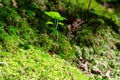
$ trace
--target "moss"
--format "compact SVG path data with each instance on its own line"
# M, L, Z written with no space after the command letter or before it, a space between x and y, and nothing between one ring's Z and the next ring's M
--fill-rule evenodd
M1 58L0 69L0 78L4 80L18 80L16 79L24 80L28 80L32 79L37 80L88 80L89 78L87 77L77 69L76 68L71 66L67 61L57 58L53 58L46 53L45 53L38 49L34 49L32 46L31 49L25 50L21 49L15 54L11 56L11 55L5 57L5 54L3 58ZM11 54L10 52L9 54Z
M40 0L33 1L29 0L21 0L23 1L16 0L18 7L19 8L15 9L11 6L11 4L10 0L2 0L2 3L0 3L4 5L0 7L0 80L14 80L18 79L25 80L34 79L47 80L45 79L56 80L62 79L71 80L87 80L88 78L76 68L71 66L69 63L73 63L71 61L77 57L81 57L88 61L89 72L92 67L97 65L100 70L104 73L107 69L108 67L112 68L111 77L115 78L119 80L120 70L119 72L120 65L119 65L120 39L119 35L120 31L120 27L116 24L119 24L119 18L116 14L109 12L103 6L96 2L96 0L92 0L89 10L86 11L88 4L90 0L65 0L63 1L57 0L58 2L54 1L56 0L50 0L53 2L48 2L49 0L40 1ZM45 10L48 10L59 11L61 15L67 18L70 25L77 18L81 18L87 21L83 24L81 30L77 32L75 36L72 37L74 38L69 39L65 36L68 31L66 29L66 25L64 26L59 26L58 31L59 35L59 39L57 42L55 38L55 35L57 31L51 25L47 26L45 22L49 20L44 13ZM52 53L52 55L57 55L57 58L53 58L48 55L47 53ZM102 75L95 75L96 80L97 79L102 79ZM34 46L36 48L34 48L30 46ZM25 4L30 3L27 5ZM40 49L35 49L38 48ZM38 50L41 49L43 50Z

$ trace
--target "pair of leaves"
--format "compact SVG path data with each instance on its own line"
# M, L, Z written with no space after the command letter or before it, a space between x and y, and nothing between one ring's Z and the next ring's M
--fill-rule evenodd
M50 25L54 25L54 23L50 21L49 20L46 24ZM58 22L59 25L65 25L61 22Z

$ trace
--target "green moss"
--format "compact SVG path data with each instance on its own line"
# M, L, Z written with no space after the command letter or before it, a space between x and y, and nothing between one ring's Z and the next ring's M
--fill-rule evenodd
M71 80L88 80L89 78L87 77L77 69L76 68L71 66L67 61L57 58L53 58L48 55L48 54L43 52L40 50L36 49L36 51L32 46L31 49L27 50L20 49L16 54L13 54L9 56L5 56L5 54L3 58L1 58L0 67L0 78L4 80L18 80L16 79L25 80L29 80L31 79L40 80L38 79L43 80L66 80L64 79ZM11 54L10 52L9 54Z
M70 80L88 80L88 78L77 69L69 64L72 60L76 58L75 52L76 50L77 57L81 57L88 61L89 72L91 68L97 65L100 70L104 73L104 71L106 71L108 67L112 68L111 74L110 74L113 79L119 80L120 70L119 72L120 67L119 63L120 41L120 36L119 38L120 32L120 27L115 24L115 23L119 24L119 17L115 14L112 12L108 12L108 10L104 8L101 4L97 3L96 0L92 0L91 4L88 11L86 11L87 8L90 0L63 0L65 1L56 0L58 1L52 0L49 3L48 0L38 0L34 1L28 0L14 0L17 2L18 8L14 9L11 4L11 0L2 0L2 3L0 3L4 5L0 7L0 80L14 80L19 79L23 80L36 79L44 80L48 79L53 80L65 80L63 79ZM56 30L51 26L46 26L46 21L50 20L44 14L44 10L48 10L59 11L58 8L60 9L60 14L67 17L69 22L69 19L76 18L81 18L87 21L82 25L82 29L75 34L77 35L72 38L73 39L69 39L66 37L67 29L66 31L66 26L59 26L58 31L59 35L59 39L57 42L55 38L56 32ZM47 54L48 52L53 54L58 55L56 59L51 57ZM95 75L96 80L97 79L102 79L102 75ZM44 52L38 49L35 49L30 46L32 46L44 50ZM69 23L72 24L72 21ZM25 4L30 3L27 5ZM72 46L75 45L74 47Z

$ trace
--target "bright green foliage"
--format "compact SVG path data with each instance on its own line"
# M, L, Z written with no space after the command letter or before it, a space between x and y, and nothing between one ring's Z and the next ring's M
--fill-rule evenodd
M51 24L56 27L58 27L58 25L65 25L61 22L59 21L67 20L67 19L63 17L57 12L49 11L51 12L45 12L45 14L52 18L54 21L54 22L49 21L45 24Z
M54 21L54 22L49 21L45 24L51 24L55 27L54 34L56 34L56 39L58 42L59 35L58 30L57 30L59 25L65 25L61 22L59 22L67 19L63 17L57 12L49 11L51 12L45 12L45 14L52 18Z
M56 20L61 20L59 21L65 20L67 19L63 17L57 12L51 11L49 12L45 12L45 14L46 14L52 18Z

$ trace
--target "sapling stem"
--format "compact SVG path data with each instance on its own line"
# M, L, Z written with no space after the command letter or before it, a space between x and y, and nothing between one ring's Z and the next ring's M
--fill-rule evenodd
M56 34L57 32L56 39L58 43L58 35L59 37L58 32L58 20L56 20Z

